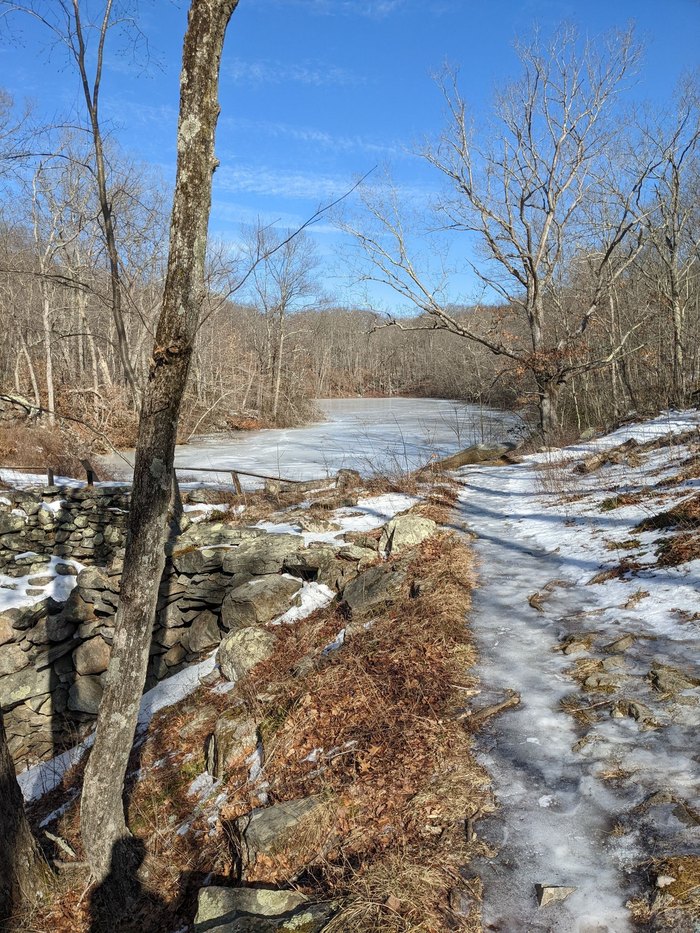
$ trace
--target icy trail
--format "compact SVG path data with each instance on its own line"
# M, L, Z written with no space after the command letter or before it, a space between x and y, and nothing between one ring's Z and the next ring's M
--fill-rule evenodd
M510 933L542 931L557 933L625 933L633 929L624 903L636 892L630 871L645 856L649 839L669 850L698 835L666 813L664 827L638 825L625 833L610 832L660 788L685 800L692 799L693 753L692 724L697 708L663 723L664 729L645 731L633 719L602 716L576 751L573 747L588 731L560 708L560 699L577 692L576 684L564 672L575 660L555 650L565 635L593 629L606 643L632 630L643 633L646 657L624 658L624 665L641 663L646 674L653 659L648 652L662 650L656 636L664 638L664 661L685 654L687 633L673 634L669 617L672 607L697 606L698 561L692 563L684 579L652 574L634 581L614 580L603 586L584 586L610 557L600 537L612 526L631 522L623 517L613 519L583 506L553 507L538 490L536 457L516 466L462 470L459 519L479 537L475 544L480 576L471 622L481 659L478 671L483 691L476 701L479 706L502 699L505 691L518 691L521 705L500 715L478 737L479 760L492 775L499 811L476 824L477 833L500 851L476 867L484 882L483 930ZM576 888L566 900L540 909L535 894L535 883ZM641 585L650 592L638 610L622 611L622 603ZM600 773L618 764L631 774L629 780L605 781ZM528 603L528 597L555 580L539 610ZM668 422L644 425L643 439L669 429ZM620 679L641 691L642 678L628 674ZM599 443L608 446L623 441L627 435L622 432ZM572 455L591 452L588 445Z

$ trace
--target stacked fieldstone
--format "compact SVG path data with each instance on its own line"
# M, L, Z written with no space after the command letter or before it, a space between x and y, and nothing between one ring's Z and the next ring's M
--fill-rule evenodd
M65 603L46 596L30 607L0 611L0 700L11 752L19 764L34 763L73 743L88 729L98 710L113 639L115 615L119 596L128 496L123 486L76 489L44 489L32 492L4 491L0 492L0 573L13 579L25 575L37 588L50 582L54 574L78 576ZM377 556L376 551L354 545L313 544L305 548L302 536L271 534L258 528L236 527L219 523L205 523L191 526L172 541L161 584L151 650L147 688L215 648L225 634L266 623L299 602L303 581L319 581L339 591ZM71 560L87 565L78 573Z
M84 563L106 564L123 545L128 509L128 489L122 486L63 488L49 486L36 491L0 490L0 573L15 576L38 572L51 555L73 558Z

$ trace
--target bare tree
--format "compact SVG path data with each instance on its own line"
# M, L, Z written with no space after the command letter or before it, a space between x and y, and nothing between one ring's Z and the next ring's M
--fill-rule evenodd
M16 3L11 0L2 0L1 5L5 12L21 12L31 16L43 24L58 43L64 48L77 71L84 99L94 158L93 177L100 208L103 235L108 262L111 287L111 308L123 374L134 395L138 395L137 377L132 362L125 324L121 280L121 263L115 228L113 196L110 189L104 139L100 119L100 94L103 75L105 47L110 28L117 24L124 26L126 17L118 14L114 0L104 0L100 13L94 21L81 6L80 0L31 0L27 3ZM96 38L95 47L91 49L90 38L94 34Z
M127 543L112 653L95 734L95 742L86 768L81 808L81 830L87 856L95 878L103 879L110 869L116 872L125 868L111 863L119 842L128 837L122 801L123 785L145 679L159 583L163 571L167 516L172 486L172 469L180 406L187 378L204 294L204 266L213 173L217 164L214 152L214 133L219 112L218 83L220 60L227 25L238 0L192 0L185 37L180 85L180 110L177 141L177 171L170 232L170 249L163 302L141 411Z
M651 278L672 324L672 359L671 400L678 405L683 405L687 394L685 361L686 317L694 299L692 280L697 277L700 261L697 246L700 235L700 92L696 79L687 79L679 90L675 110L670 119L660 120L645 128L646 137L656 156L652 180L654 188L653 210L648 215L647 232L657 263L646 263L642 271Z
M246 253L252 272L249 279L251 300L261 313L264 321L264 343L261 349L263 376L260 384L262 413L275 424L278 419L289 315L308 308L319 288L312 274L319 263L312 241L303 233L292 236L292 231L281 233L260 224L250 232Z
M578 351L613 277L622 273L641 246L638 241L624 262L613 262L641 225L639 198L647 167L642 165L621 191L603 191L611 143L618 128L612 118L612 105L639 56L630 32L608 36L602 49L581 41L572 27L562 27L544 48L537 36L529 45L517 45L523 75L497 95L493 124L483 139L475 135L454 72L447 72L440 83L447 110L447 127L437 144L424 150L423 156L450 182L450 192L437 203L437 223L443 231L467 233L480 248L480 259L469 264L489 295L497 294L510 314L525 326L504 321L501 330L494 329L492 314L485 329L477 317L458 321L444 304L444 281L425 279L414 264L400 212L375 203L369 205L373 228L349 227L372 264L366 276L388 285L427 314L426 329L442 328L473 341L530 372L536 386L542 432L549 436L558 426L557 400L561 386L583 368L606 365L621 351L624 341L606 359L583 359ZM588 256L590 291L581 301L576 314L561 315L560 287L576 253ZM593 230L586 222L591 202L606 201L605 224Z

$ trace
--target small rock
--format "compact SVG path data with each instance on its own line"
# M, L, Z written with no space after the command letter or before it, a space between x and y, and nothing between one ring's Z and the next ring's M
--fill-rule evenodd
M241 845L241 853L244 869L254 866L259 856L278 856L289 851L291 861L303 861L310 853L293 851L298 839L300 825L310 819L322 803L315 796L301 799L279 803L269 807L256 809L247 815L236 820L236 828L239 834Z
M674 695L698 686L699 680L687 676L676 669L671 667L659 665L653 668L649 676L650 681L653 687L660 692L665 694Z
M539 907L543 908L555 903L563 901L569 897L577 889L574 887L570 887L558 885L538 884L535 884L535 890Z
M655 720L651 709L639 701L629 700L620 700L613 704L610 714L612 718L618 718L629 717L642 723L655 724Z
M636 642L636 637L631 634L627 634L604 646L604 650L609 653L620 653L629 649Z
M167 667L174 667L181 663L185 658L187 654L186 650L182 644L175 644L162 656L162 660Z
M353 613L366 611L394 598L397 594L406 577L406 572L402 570L395 570L389 565L381 564L364 571L346 586L343 592L343 598Z
M662 874L657 877L656 882L656 886L660 888L664 888L669 886L674 883L677 879L673 876L667 875Z

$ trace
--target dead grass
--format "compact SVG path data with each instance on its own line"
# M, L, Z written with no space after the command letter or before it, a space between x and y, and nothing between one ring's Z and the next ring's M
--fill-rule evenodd
M147 740L133 751L127 788L129 827L147 848L142 897L134 909L134 929L163 933L194 914L196 893L206 874L216 883L237 883L237 852L231 823L261 803L243 765L226 774L223 786L229 797L212 834L207 809L187 794L193 779L203 771L205 742L221 712L236 705L258 720L264 743L270 803L316 795L324 802L302 833L294 836L295 861L285 849L257 863L249 881L281 885L296 877L296 885L314 899L340 901L344 906L334 920L331 930L400 933L479 929L478 883L465 887L459 871L483 845L467 838L464 821L494 810L487 776L472 757L471 738L459 716L465 698L476 691L468 670L476 662L466 623L474 577L472 557L464 543L452 534L440 534L403 558L408 573L405 585L398 597L372 616L369 629L349 619L336 603L293 626L280 627L278 653L226 695L200 690L175 708L161 711L150 724ZM47 904L16 928L19 933L88 933L92 892L75 876L67 877ZM78 806L74 806L50 827L81 854ZM35 820L79 790L82 766L31 814ZM438 489L423 508L437 519L449 505L452 490ZM345 627L348 639L342 649L325 656L322 649ZM323 750L316 762L303 760L314 747ZM469 916L454 908L468 900ZM177 834L178 826L191 822L188 833Z
M657 565L663 567L672 567L700 558L700 495L696 494L667 510L661 511L646 518L635 527L635 532L643 532L657 530L667 530L675 532L673 535L659 539L657 546Z
M442 930L455 921L448 895L457 882L457 870L469 857L463 822L469 816L492 809L487 778L472 758L469 736L453 714L462 701L457 687L474 687L465 670L476 660L464 623L474 571L469 553L455 537L446 535L423 544L408 573L431 583L419 598L411 598L411 585L366 629L357 630L344 649L318 662L302 679L293 675L310 642L322 646L347 622L339 612L282 632L283 645L272 660L256 668L255 691L246 701L256 708L268 735L266 774L273 800L287 800L318 793L334 803L326 811L321 837L316 840L319 856L304 873L314 897L347 900L349 905L334 922L334 930ZM284 854L257 866L252 880L276 884L288 878L290 867ZM304 760L314 748L322 750L315 761Z
M700 916L700 856L694 855L668 856L666 858L653 860L648 868L648 879L653 888L649 894L631 900L626 904L633 917L638 923L651 924L655 930L666 930L684 933L696 930Z

